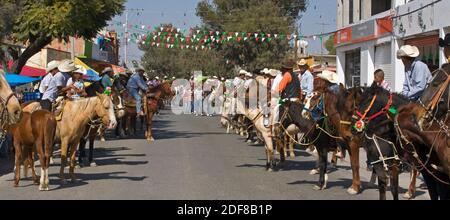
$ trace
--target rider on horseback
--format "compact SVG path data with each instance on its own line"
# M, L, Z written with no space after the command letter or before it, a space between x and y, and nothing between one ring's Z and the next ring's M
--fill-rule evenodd
M406 45L401 47L397 54L397 58L402 60L405 66L405 81L403 85L403 94L411 100L414 101L418 100L421 96L423 92L432 79L432 77L427 65L418 59L420 52L416 46Z
M149 89L146 83L143 78L144 76L145 70L142 68L137 68L135 73L131 76L130 80L128 81L127 88L130 93L131 97L132 95L136 101L136 110L139 116L144 116L144 112L142 110L142 99L140 93L139 95L139 90L143 90L143 91L147 92Z

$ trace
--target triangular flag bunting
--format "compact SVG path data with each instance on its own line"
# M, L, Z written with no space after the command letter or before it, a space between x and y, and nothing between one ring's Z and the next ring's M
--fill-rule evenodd
M278 34L274 34L274 37L277 38L278 36Z

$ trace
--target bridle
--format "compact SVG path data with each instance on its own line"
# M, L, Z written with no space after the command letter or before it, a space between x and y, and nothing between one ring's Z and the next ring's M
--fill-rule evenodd
M2 109L0 115L0 130L1 128L0 135L0 141L2 145L6 137L6 128L9 123L10 120L8 111L7 106L10 101L15 95L16 94L12 93L10 95L9 94L5 100L3 97L0 97L0 105Z
M393 99L393 95L391 92L388 102L385 107L376 113L370 116L367 116L368 114L371 110L374 104L377 99L377 95L374 95L368 108L362 113L358 110L356 110L357 117L359 117L359 120L355 123L355 127L354 127L356 131L361 132L365 129L365 125L369 123L371 121L384 114L389 117L389 112L393 113L396 110L392 108Z

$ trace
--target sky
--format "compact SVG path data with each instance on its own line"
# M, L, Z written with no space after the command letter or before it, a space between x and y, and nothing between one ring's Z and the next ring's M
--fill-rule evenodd
M201 21L195 14L195 9L199 0L129 0L126 4L126 9L129 10L129 24L142 27L142 25L154 27L162 23L171 23L182 29L188 29L197 25L200 25ZM320 34L322 31L327 32L336 30L336 0L309 0L309 5L307 11L302 14L299 27L301 27L300 34L309 36L310 35ZM128 46L128 61L135 60L139 62L143 52L138 49L136 43L130 43ZM108 29L115 29L119 34L124 32L123 24L125 23L125 14L115 17L112 21ZM314 39L306 39L310 45L308 49L309 53L321 54L321 46L319 38ZM124 50L123 45L120 49L121 53L121 60L123 60ZM138 33L143 31L133 29L131 30ZM323 26L317 23L324 23L329 24ZM133 11L133 9L139 9L139 11Z

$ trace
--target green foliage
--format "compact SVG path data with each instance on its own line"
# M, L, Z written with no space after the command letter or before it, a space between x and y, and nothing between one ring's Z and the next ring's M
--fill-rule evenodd
M98 0L94 1L78 0L0 0L1 5L0 15L8 15L8 18L0 18L0 32L5 35L0 34L0 42L3 42L5 36L15 41L19 41L27 45L27 47L20 57L16 57L12 72L19 73L26 62L30 57L37 53L54 39L62 39L67 41L70 36L81 37L88 39L95 37L99 31L107 25L107 21L119 14L124 10L124 6L125 0Z
M327 40L325 43L325 47L328 51L330 56L331 55L336 55L336 49L334 45L334 37L332 34Z

